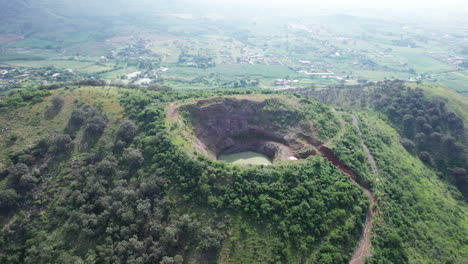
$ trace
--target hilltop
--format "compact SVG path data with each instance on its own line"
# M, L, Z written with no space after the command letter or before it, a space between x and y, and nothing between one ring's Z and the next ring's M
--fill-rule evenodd
M45 87L15 94L2 101L0 114L1 142L1 230L0 259L4 262L100 262L227 263L251 262L262 263L343 263L372 255L371 262L384 261L394 262L433 261L462 263L465 255L467 209L465 203L457 199L457 191L439 179L434 171L402 147L398 132L377 116L372 114L338 112L316 101L301 97L268 92L234 91L195 93L179 93L156 85L152 90L83 85L62 87ZM238 166L215 160L222 151L242 151L246 149L270 154L275 162L270 166ZM224 137L225 145L217 150ZM254 137L245 137L255 130ZM452 230L448 238L445 230Z

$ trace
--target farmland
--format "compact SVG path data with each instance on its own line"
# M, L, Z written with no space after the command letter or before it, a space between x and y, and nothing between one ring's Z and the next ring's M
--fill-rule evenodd
M132 83L153 82L172 86L177 89L228 88L254 87L276 89L283 89L332 85L353 85L396 78L412 82L426 81L441 83L463 94L468 91L463 34L448 35L440 29L427 27L422 23L393 23L383 20L360 17L332 15L298 19L291 16L279 22L267 17L243 18L242 23L227 26L227 22L218 18L209 18L192 15L163 13L148 22L131 23L123 20L108 27L98 26L102 32L85 23L75 30L63 29L61 33L51 32L34 33L27 37L19 34L0 34L0 68L7 70L16 69L33 71L43 68L66 70L92 77L120 83ZM31 79L7 84L3 81L1 86L26 87L31 85ZM140 75L130 78L125 76L136 71L141 71ZM155 25L154 30L148 29L146 23ZM453 29L456 33L458 29L454 23Z

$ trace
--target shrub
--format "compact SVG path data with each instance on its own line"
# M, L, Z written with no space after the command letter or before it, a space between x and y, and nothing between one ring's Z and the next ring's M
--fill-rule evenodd
M132 169L137 168L141 166L144 160L142 153L140 149L130 148L128 148L124 150L123 155L123 163L127 165Z
M69 122L69 127L70 125L76 128L80 128L84 123L86 119L86 114L81 108L79 109L74 109L72 113Z
M107 157L97 165L97 172L102 175L105 176L111 176L115 174L117 166L117 160L112 156L108 156L110 157Z
M23 190L29 190L35 187L38 180L38 179L30 174L25 174L27 175L23 175L19 180L19 187Z
M137 134L138 132L138 128L133 120L124 120L120 126L118 133L118 138L128 143L130 143Z
M11 189L6 189L8 190L1 190L0 193L0 209L9 209L16 205L19 199L19 197L15 190Z
M8 139L9 142L12 143L16 142L19 138L20 137L16 134L11 134Z
M468 191L468 173L466 169L458 167L456 167L451 169L451 174L454 179L456 185L461 191L464 195L467 195Z
M104 131L107 126L107 122L105 118L101 116L95 116L90 118L87 122L86 129L85 127L84 135L85 139L100 137Z
M209 227L205 227L201 232L201 240L199 244L199 249L202 251L216 251L220 248L222 240L223 240L223 236L220 232Z
M432 157L429 152L423 151L424 152L420 152L418 156L420 159L422 161L427 164L432 166L433 165L433 161Z
M10 166L8 170L9 174L8 185L13 188L15 188L18 184L19 181L22 176L27 174L30 172L29 168L26 164L22 163L18 163L18 164Z
M47 138L48 148L49 152L53 154L61 154L66 153L72 149L73 145L72 140L70 136L66 134L52 134Z
M65 102L63 98L64 97L56 96L52 98L52 104L47 110L45 114L47 118L51 118L50 119L56 116L61 110Z
M409 152L413 152L413 151L415 147L415 143L412 141L408 139L403 139L401 142L402 146Z

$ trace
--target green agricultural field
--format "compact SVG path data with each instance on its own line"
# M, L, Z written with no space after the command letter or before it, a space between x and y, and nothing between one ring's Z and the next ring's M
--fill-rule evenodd
M393 53L401 59L403 63L407 63L409 68L413 68L418 73L435 73L455 70L455 67L446 63L433 58L425 53L428 51L426 50L407 48L395 48Z
M10 47L17 48L45 48L49 46L55 46L59 43L52 41L39 39L31 38L28 38L21 40L10 45Z
M265 78L284 78L289 75L289 78L304 77L304 75L296 73L285 66L279 65L218 65L215 70L218 74L236 77L250 76L254 77L257 76Z
M387 79L396 79L394 78L401 79L407 79L412 77L414 76L408 73L398 72L374 71L368 70L353 70L353 73L361 77L369 80L370 81L377 81Z
M96 62L85 61L73 60L42 60L38 61L12 61L4 62L4 65L8 66L25 67L38 68L49 67L53 67L63 69L71 69L87 73L91 73L109 70L113 68L112 67L97 65L96 66Z
M465 96L468 96L468 71L463 71L465 72L461 72L449 73L444 75L433 77L436 78L439 83L441 83L454 90Z

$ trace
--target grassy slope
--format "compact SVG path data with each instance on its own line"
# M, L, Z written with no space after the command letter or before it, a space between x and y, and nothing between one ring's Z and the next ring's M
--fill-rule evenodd
M40 103L11 110L0 113L0 161L5 158L9 154L16 153L28 146L32 145L39 140L52 133L59 133L63 131L67 124L73 110L77 108L76 103L80 102L90 105L96 105L102 102L103 110L107 115L111 122L115 121L122 118L122 113L123 108L119 105L118 98L118 92L116 88L108 87L83 87L79 88L75 87L68 90L53 90L51 96L47 97ZM59 114L52 119L45 118L45 112L51 103L52 96L61 96L65 99L65 103ZM10 135L17 135L19 138L13 145L7 141Z
M409 259L409 263L445 263L449 261L453 263L462 263L468 256L467 238L468 234L468 206L463 202L453 198L462 196L455 188L439 180L434 171L425 166L418 158L411 155L399 143L400 139L396 131L375 115L360 115L360 123L363 135L370 149L375 156L380 171L380 175L376 183L376 194L378 198L381 215L375 220L376 226L372 244L377 245L375 256L377 260L385 254L381 246L385 243L384 230L393 230L402 240L402 247Z

